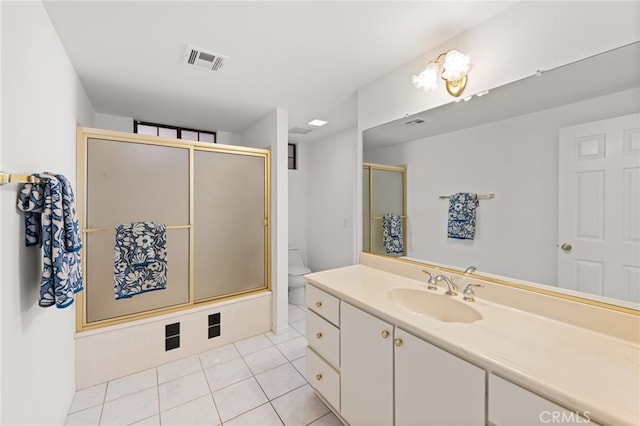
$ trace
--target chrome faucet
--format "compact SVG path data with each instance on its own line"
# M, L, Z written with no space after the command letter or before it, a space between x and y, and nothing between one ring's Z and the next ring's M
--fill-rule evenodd
M443 275L439 275L435 277L436 282L437 281L444 281L447 285L447 291L444 293L447 295L453 296L457 295L457 287L455 283L453 282L453 278L449 277L449 278Z
M472 288L473 287L485 287L481 284L479 284L469 283L465 288L463 292L463 300L470 302L475 302L475 297L474 299L475 294Z
M470 266L466 268L464 272L466 274L470 274L477 270L478 269L474 266Z
M426 270L422 270L422 272L428 275L427 288L430 290L436 290L438 289L437 284L433 277L433 276L430 272Z

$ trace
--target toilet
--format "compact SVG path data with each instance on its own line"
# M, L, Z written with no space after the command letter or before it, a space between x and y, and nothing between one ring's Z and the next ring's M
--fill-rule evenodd
M306 281L302 276L311 272L311 270L305 266L302 256L299 250L295 248L290 248L288 252L288 298L289 304L296 305L305 305L305 287Z

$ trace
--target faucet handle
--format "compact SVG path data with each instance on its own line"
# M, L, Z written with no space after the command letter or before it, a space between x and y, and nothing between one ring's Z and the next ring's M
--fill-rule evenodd
M428 271L423 269L422 272L428 275L427 288L430 290L437 290L438 288L436 283L434 279L432 274Z
M473 287L479 287L483 288L485 286L481 284L469 283L465 288L463 292L463 300L470 302L475 302L475 297L474 299L475 294L472 288Z

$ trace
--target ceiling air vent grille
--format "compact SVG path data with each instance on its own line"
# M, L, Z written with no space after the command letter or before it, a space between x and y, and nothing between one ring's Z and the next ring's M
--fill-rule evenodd
M206 69L212 71L218 71L224 64L225 60L229 59L228 57L220 54L203 50L193 46L187 45L184 56L183 62L188 65Z
M294 127L290 129L289 129L288 133L291 134L296 134L305 135L311 132L313 130L311 129L300 127Z

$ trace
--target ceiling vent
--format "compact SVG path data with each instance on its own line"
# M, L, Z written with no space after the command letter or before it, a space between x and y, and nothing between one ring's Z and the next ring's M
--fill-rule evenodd
M419 125L428 122L427 120L423 119L418 117L411 120L407 121L402 124L406 125L410 125L412 126L415 125Z
M294 127L290 129L289 129L288 133L291 134L296 134L305 135L311 132L313 129L306 128L300 127Z
M216 53L204 50L193 46L187 45L184 56L183 62L188 65L206 69L212 71L218 71L229 57Z

